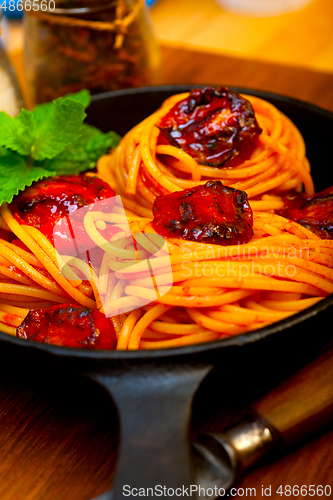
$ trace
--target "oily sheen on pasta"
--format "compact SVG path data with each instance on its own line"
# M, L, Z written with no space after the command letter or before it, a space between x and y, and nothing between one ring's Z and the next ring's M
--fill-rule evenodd
M162 107L127 133L117 148L99 160L97 173L71 177L70 183L80 187L67 191L65 178L45 181L49 199L38 184L29 188L9 205L2 205L0 215L0 330L30 340L86 348L148 349L173 347L216 340L258 329L308 308L333 292L333 243L330 219L333 210L331 191L315 196L303 139L294 124L271 104L253 96L242 96L223 87L216 89L208 88L170 97ZM83 217L77 217L77 230L85 233L98 258L81 259L73 255L66 274L59 267L59 253L51 234L59 221L86 207ZM65 323L74 314L76 331L89 322L89 335L68 340L71 334ZM36 332L30 325L37 316L42 318L44 332ZM89 311L103 312L110 327L108 334L103 320ZM145 264L154 253L153 271ZM70 251L63 233L63 254ZM44 221L45 206L49 207L50 215ZM109 199L117 200L107 206L102 204ZM52 318L52 327L45 326L48 318ZM94 203L102 203L96 211Z
M200 164L186 152L170 144L165 144L161 141L160 124L163 119L177 103L189 97L189 94L181 94L172 97L165 101L162 107L127 133L119 145L111 155L103 157L99 162L98 169L103 178L107 180L123 198L125 206L139 215L150 217L152 205L156 196L192 187L211 179L221 180L225 184L247 192L253 209L258 210L271 210L283 208L283 203L280 198L281 193L294 189L300 189L303 184L306 193L313 194L314 190L303 139L297 128L287 117L271 104L259 98L249 95L245 96L252 106L258 123L262 130L251 156L235 167L229 168L228 161L223 168L209 166Z

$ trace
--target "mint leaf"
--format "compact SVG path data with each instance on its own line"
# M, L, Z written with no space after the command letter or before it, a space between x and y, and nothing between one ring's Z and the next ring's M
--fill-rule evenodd
M32 168L27 165L26 159L14 154L15 153L0 157L0 176L1 180L0 191L0 197L1 203L6 202L10 203L15 195L16 195L34 182L46 177L55 176L56 172L51 172L42 168L34 167Z
M118 145L120 138L117 133L111 132L105 134L98 129L83 123L85 116L85 109L90 103L90 94L87 90L82 91L57 99L52 102L39 105L30 112L23 108L19 115L13 118L4 112L0 112L0 175L2 181L0 185L0 205L4 202L10 202L15 195L34 182L46 177L51 177L58 175L77 174L95 167L99 157Z
M23 155L30 155L31 145L33 141L33 136L35 129L35 121L32 113L24 109L22 109L21 113L17 116L13 118L4 112L0 112L0 145L18 152Z
M50 103L36 107L35 110L29 111L22 109L19 115L13 118L4 112L0 112L0 145L17 152L22 155L30 156L37 160L42 160L48 158L52 158L65 150L67 146L79 139L81 134L83 121L86 116L81 100L86 102L86 95L83 94L75 99L67 97L58 99Z
M39 122L31 149L30 155L36 160L51 159L66 149L67 146L78 140L82 132L83 125L83 121L86 116L83 105L78 101L73 100L69 98L61 98L53 102L54 108L49 119Z
M0 157L3 156L7 156L9 154L8 150L4 147L1 146L0 149Z
M90 105L91 101L91 96L89 91L84 89L74 94L68 94L66 97L79 102L83 105L84 109L85 109Z
M95 167L98 159L110 149L115 147L119 144L120 136L114 132L104 133L92 126L84 124L80 139L73 144L63 152L52 160L51 160L46 168L57 172L58 175L75 174L91 169Z
M49 120L53 112L54 112L55 104L59 99L51 102L40 104L33 109L32 112L38 124L46 121L44 120ZM81 103L85 110L88 107L91 101L91 97L89 91L85 90L81 90L75 94L69 94L62 98L60 100L67 99L67 98L77 102Z

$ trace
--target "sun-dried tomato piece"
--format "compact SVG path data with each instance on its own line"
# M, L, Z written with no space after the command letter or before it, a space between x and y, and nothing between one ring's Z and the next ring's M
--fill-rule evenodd
M157 197L154 202L153 211L154 216L153 225L156 231L165 237L181 238L187 240L224 245L229 245L248 242L253 235L253 214L245 192L224 185L219 181L208 181L207 184Z
M101 312L84 307L73 305L65 305L63 304L44 309L31 309L22 323L17 329L17 336L28 340L32 340L43 343L69 347L97 349L112 349L116 348L117 338L112 323Z
M10 206L12 212L17 220L21 223L29 225L39 229L54 245L54 229L56 225L57 237L57 250L61 253L71 255L73 246L73 228L68 227L69 223L73 224L75 219L75 239L92 243L85 230L83 222L84 214L82 210L78 212L78 217L72 216L74 212L86 206L105 200L105 207L108 212L113 207L115 194L114 190L105 182L97 177L82 175L69 175L44 179L27 188L14 199ZM67 221L69 215L72 222Z
M289 219L297 222L324 239L333 239L333 186L323 190L320 192L311 196L293 191L284 197L285 207L278 213Z
M159 126L164 136L169 143L183 150L195 159L200 164L216 167L226 166L233 167L250 157L257 143L261 130L257 122L251 103L238 93L225 87L206 87L202 89L192 89L189 96L175 105L162 119Z

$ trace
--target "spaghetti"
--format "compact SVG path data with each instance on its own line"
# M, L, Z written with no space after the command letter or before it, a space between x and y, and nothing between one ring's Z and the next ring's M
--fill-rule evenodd
M220 168L200 164L186 152L172 145L161 142L160 123L175 105L189 98L189 93L173 96L165 101L162 107L127 133L118 146L111 154L101 158L98 164L98 171L122 197L125 207L146 218L151 216L151 208L156 196L189 188L213 179L221 180L224 185L234 187L247 193L253 210L275 210L284 207L280 194L291 189L301 189L303 184L307 194L313 194L314 190L309 164L305 152L305 145L302 137L295 125L282 113L271 104L257 97L248 95L244 96L251 103L257 120L262 130L255 148L250 158L235 167L230 168L227 163Z
M41 308L60 303L75 303L105 312L111 307L121 313L111 318L118 337L117 349L146 349L178 346L207 341L239 334L262 327L285 318L308 307L333 292L333 241L321 239L300 225L275 214L255 212L253 225L254 237L247 244L224 246L171 239L167 241L169 257L165 254L156 258L154 268L160 294L158 298L151 283L151 277L143 265L144 261L139 262L136 269L119 265L128 259L117 256L110 258L110 254L105 253L104 268L98 279L105 279L105 265L112 272L107 273L106 294L100 296L91 276L89 289L80 290L81 282L59 277L59 270L52 266L52 253L44 241L45 236L39 230L18 225L7 207L1 209L1 217L15 235L21 238L29 249L25 260L20 256L20 273L30 284L21 284L15 276L1 280L0 326L5 333L15 334L16 328L31 308ZM149 220L142 220L140 226L129 220L137 241L139 233L150 243L155 232ZM1 245L8 263L16 261L22 251L2 240ZM39 269L49 272L51 278L41 278L40 274L31 274L31 265L26 261L38 259ZM167 266L167 258L171 259L172 287ZM124 245L124 250L129 252L133 243L128 240ZM87 219L87 231L93 238L95 228L91 231ZM110 214L100 214L100 220L107 219ZM140 307L140 299L144 299L149 303ZM51 281L56 288L49 292ZM129 305L129 312L120 312ZM92 288L96 293L90 297Z
M69 254L70 243L66 238L61 252L51 237L53 226L46 227L43 219L37 227L32 218L17 216L18 204L3 205L0 210L0 330L14 336L18 327L22 328L30 309L46 309L57 304L103 312L117 338L117 350L166 348L204 342L241 334L274 323L309 307L333 292L333 239L323 239L309 229L274 212L283 208L283 194L292 190L301 191L302 185L309 197L314 191L302 136L290 120L270 104L253 96L248 96L262 131L249 158L228 167L228 162L221 166L203 165L183 150L161 139L160 127L163 118L189 94L182 94L168 99L160 109L129 132L113 152L98 161L98 176L109 184L122 197L116 196L111 208L89 209L84 212L78 226L80 231L84 230L91 244L102 251L97 266L77 255ZM234 203L240 203L236 190L245 191L252 209L247 205L247 224L236 240L214 238L194 241L157 231L152 209L157 197L181 192L187 197L187 190L205 189L214 183L225 187L225 193L234 197ZM244 206L238 205L237 218L242 217L245 212ZM88 181L80 178L77 182L85 189ZM24 198L30 202L28 189ZM71 197L76 188L72 186Z

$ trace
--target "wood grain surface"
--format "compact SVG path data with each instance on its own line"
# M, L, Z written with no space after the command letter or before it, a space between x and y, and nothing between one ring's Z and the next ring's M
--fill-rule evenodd
M162 49L163 69L164 67L163 83L205 83L244 87L278 93L315 104L329 110L333 111L333 75L315 71L274 64L231 57L180 48L173 48L164 46Z
M310 434L312 430L322 427L333 420L333 349L330 350L305 367L301 372L271 391L258 402L254 406L257 413L267 421L280 435L284 446L288 446L300 440Z
M228 2L221 0L157 0L151 11L153 23L158 40L167 45L196 49L243 58L249 60L256 60L312 69L333 73L333 39L332 35L333 13L333 2L329 0L313 0L305 7L291 11L282 15L266 16L251 16L240 13L232 12L225 7ZM271 3L275 5L288 3L291 7L300 2L290 1L284 1L264 0L256 3L262 5ZM240 4L246 5L252 3L247 0L243 0Z
M99 387L77 376L50 367L38 368L14 360L0 365L0 500L90 500L111 487L117 455L118 431L117 417L113 404ZM306 100L333 111L333 76L315 72L241 60L203 53L165 47L162 51L164 63L164 83L215 83L250 87L277 92ZM277 493L279 486L310 485L333 485L333 427L327 427L311 438L295 446L284 455L257 465L237 487L244 488L236 498L250 497L250 488L256 488L256 498L264 498L262 487L271 489L270 499L286 498ZM190 435L192 439L200 432L210 430L221 431L241 416L255 399L269 389L286 374L281 363L281 370L269 370L269 362L255 384L250 385L243 381L236 386L229 381L223 380L217 392L209 377L197 393L194 403ZM229 392L224 389L229 385Z

